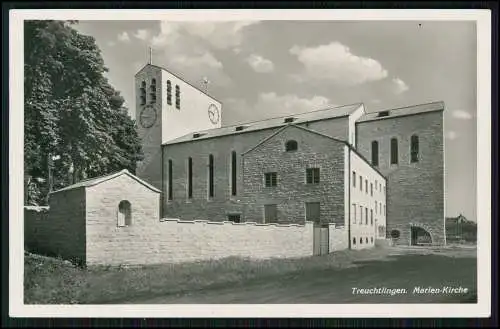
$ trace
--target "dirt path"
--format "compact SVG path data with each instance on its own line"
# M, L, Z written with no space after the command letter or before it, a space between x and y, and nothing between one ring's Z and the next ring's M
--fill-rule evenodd
M289 303L328 303L402 303L465 302L473 300L476 283L476 265L475 250L431 250L400 248L393 248L389 254L390 258L365 260L355 266L342 269L330 269L318 271L303 271L281 276L276 276L265 280L257 279L230 286L214 286L198 291L190 291L179 294L158 296L142 299L131 299L125 303L144 304L166 304L170 303L181 304L197 303L201 304L266 303L284 304ZM434 293L413 294L415 287L443 288L444 286L468 288L468 293L451 294L447 293ZM386 288L385 292L377 294L354 294L352 288ZM406 289L406 293L390 295L387 289Z

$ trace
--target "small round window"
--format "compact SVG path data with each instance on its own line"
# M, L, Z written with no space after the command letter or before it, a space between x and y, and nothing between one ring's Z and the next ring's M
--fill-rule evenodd
M286 142L286 151L288 152L292 151L296 151L298 149L298 145L297 141L293 140L290 140Z

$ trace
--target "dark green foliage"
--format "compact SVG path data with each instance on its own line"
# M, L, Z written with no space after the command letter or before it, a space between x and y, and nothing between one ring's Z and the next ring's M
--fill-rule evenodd
M55 189L62 187L86 177L100 176L117 170L126 169L134 173L137 161L142 159L140 142L134 127L135 123L127 114L127 109L123 107L124 99L109 83L104 74L107 70L98 47L92 37L80 34L71 26L77 22L48 21L26 21L24 42L25 142L25 175L33 178L27 197L30 203L44 203L48 190L48 163L50 155L59 155L59 159L53 161L53 180Z

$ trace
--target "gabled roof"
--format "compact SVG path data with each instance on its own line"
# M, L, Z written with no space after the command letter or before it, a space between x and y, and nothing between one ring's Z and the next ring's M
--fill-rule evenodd
M241 154L241 156L244 156L252 151L256 149L270 139L279 134L285 130L290 127L294 127L325 138L333 142L341 143L348 147L350 151L355 153L383 178L386 179L385 174L381 173L379 169L372 165L361 153L356 150L356 148L347 141L330 136L302 126L295 124L288 124L288 125L280 129L264 139L257 144Z
M331 140L334 141L342 143L346 143L345 141L332 137L316 131L300 126L296 124L288 124L264 139L254 146L247 150L241 154L243 156L247 154L256 149L275 136L279 134L283 131L290 127L294 127L308 132Z
M337 107L329 107L324 109L303 113L293 114L256 121L244 123L201 131L197 131L163 143L163 145L167 145L191 141L195 141L229 135L233 135L242 133L286 126L291 123L284 121L288 118L293 118L292 122L297 124L335 118L346 117L363 105L362 103L356 103L354 104ZM242 127L242 130L236 130L237 127ZM200 137L194 137L193 134L198 134Z
M122 175L126 175L141 184L156 192L161 193L161 191L143 180L132 174L127 170L125 169L120 171L106 175L94 178L87 179L52 192L51 194L55 193L84 187L85 188L97 185L106 181L113 179Z
M359 118L356 122L362 122L378 120L390 119L396 117L406 116L411 115L424 113L436 111L442 111L445 109L445 105L443 101L434 102L393 109L383 110L376 112L367 113ZM386 116L379 116L385 112L387 112Z
M173 72L172 71L160 66L148 63L143 66L134 76L136 76L141 72L147 67L150 66L167 72L190 86L194 88L198 91L215 100L220 103L222 103L221 102L201 89Z

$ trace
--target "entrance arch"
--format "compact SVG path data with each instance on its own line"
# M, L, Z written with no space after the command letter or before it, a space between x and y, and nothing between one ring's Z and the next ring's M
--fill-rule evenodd
M429 230L425 227L419 225L413 224L411 225L410 226L410 244L413 245L428 245L433 243L432 238L432 236Z

